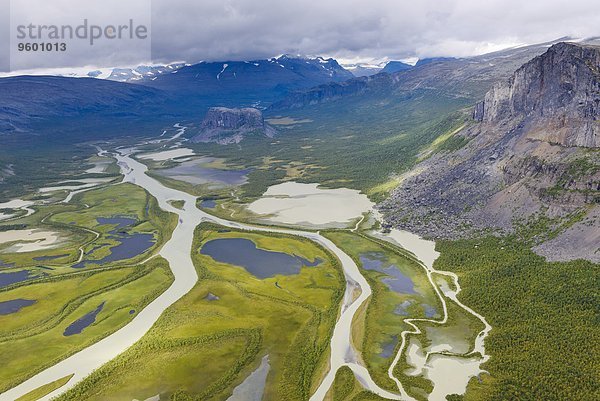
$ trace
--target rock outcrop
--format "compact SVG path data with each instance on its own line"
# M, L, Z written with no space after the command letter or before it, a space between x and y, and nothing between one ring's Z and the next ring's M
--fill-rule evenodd
M266 124L261 111L254 108L236 108L212 107L208 111L201 125L200 133L192 138L192 142L214 142L224 144L238 143L247 136L253 134L264 135L268 137L273 137L276 132L270 125Z
M536 127L535 132L529 132L532 137L565 146L600 147L600 52L597 46L576 45L568 43L560 43L553 46L544 54L535 58L517 70L508 81L496 84L486 95L484 101L476 106L475 118L485 123L498 125L508 120L528 119L527 123L532 127Z
M430 237L455 239L489 231L512 232L520 226L543 220L554 233L554 240L540 237L535 250L550 259L563 260L582 257L600 263L600 234L598 217L600 213L600 144L598 136L600 131L600 47L560 42L521 67L507 81L496 84L474 108L472 115L475 122L467 123L467 127L455 134L463 146L455 151L434 152L405 177L401 185L380 207L391 226L410 229ZM574 247L570 245L579 241L589 246Z

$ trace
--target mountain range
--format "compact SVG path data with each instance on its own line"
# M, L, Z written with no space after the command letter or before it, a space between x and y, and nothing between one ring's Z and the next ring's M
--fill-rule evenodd
M213 106L264 106L294 90L312 87L323 83L344 81L354 76L332 59L295 57L284 55L276 58L252 61L204 62L193 65L180 63L153 67L142 66L132 69L115 69L108 71L94 71L87 73L85 78L46 76L21 76L0 78L0 135L11 132L30 131L38 123L60 123L59 116L67 119L84 116L101 118L108 124L115 119L134 117L155 119L158 115L176 118L188 118L202 114ZM93 79L94 75L106 79Z

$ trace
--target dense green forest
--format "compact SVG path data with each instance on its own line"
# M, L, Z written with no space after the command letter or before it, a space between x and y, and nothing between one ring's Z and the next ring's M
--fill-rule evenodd
M493 328L486 342L486 349L492 357L484 366L492 376L483 376L483 385L473 379L465 396L455 399L495 401L517 400L521 401L600 400L600 292L600 265L578 260L565 263L550 263L533 253L526 244L513 238L484 238L486 239L438 242L437 248L441 255L434 267L441 270L450 270L459 274L463 290L460 296L464 302L485 316Z

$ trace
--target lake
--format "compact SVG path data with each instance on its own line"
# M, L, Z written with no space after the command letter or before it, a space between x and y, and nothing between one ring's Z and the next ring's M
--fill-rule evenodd
M32 305L37 302L35 300L19 299L12 300L0 302L0 315L6 315L18 312L23 308Z
M20 271L4 273L0 273L0 288L6 287L16 283L22 282L31 279L39 277L33 273L29 270L22 270Z
M138 159L143 159L157 161L163 161L170 160L181 157L190 156L195 154L192 149L184 148L176 148L173 149L151 153L137 155Z
M203 199L200 204L201 209L202 208L205 208L212 209L216 207L216 200L212 199Z
M298 274L303 266L312 267L316 266L323 261L318 258L311 262L299 256L257 248L255 243L250 240L242 238L223 238L209 241L203 245L200 251L204 255L208 255L218 262L230 264L243 267L250 273L257 277L262 279L276 276L277 275L293 275Z
M262 358L260 366L254 371L239 385L234 389L232 394L226 401L262 401L267 377L270 369L269 356L267 355Z
M202 158L193 160L185 161L174 167L166 169L156 170L156 173L163 176L197 185L208 184L210 188L220 188L228 186L238 186L246 183L248 178L247 176L251 169L220 169L207 166L215 160L211 158Z

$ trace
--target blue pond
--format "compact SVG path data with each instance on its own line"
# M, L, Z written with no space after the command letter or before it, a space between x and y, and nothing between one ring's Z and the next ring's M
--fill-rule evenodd
M209 241L202 247L200 252L204 255L210 256L215 260L219 262L240 266L255 276L262 279L272 277L276 275L293 275L298 274L303 266L313 267L318 265L323 261L318 258L311 262L301 257L280 252L259 249L253 241L241 238L224 238Z
M398 342L398 337L399 336L396 335L392 336L392 341L391 341L382 345L382 351L379 355L380 357L387 358L391 357Z
M154 235L150 233L128 233L125 229L134 225L137 221L133 218L116 216L116 217L105 218L101 217L97 218L97 222L102 225L115 225L115 228L109 231L110 238L116 240L120 243L110 249L110 254L103 258L98 260L84 260L74 265L73 268L82 268L89 264L97 264L101 265L107 263L129 259L143 253L154 245Z
M394 314L402 316L407 316L409 315L408 308L413 303L409 300L407 300L396 306L395 310L393 312Z
M428 318L432 318L439 314L438 313L436 309L436 308L426 304L423 304L424 308L425 316Z
M212 209L216 207L216 200L212 199L205 199L201 201L200 206L203 208L207 208Z
M69 336L79 334L86 328L95 322L97 316L102 310L106 302L102 302L96 309L88 313L79 319L74 322L66 328L63 334L65 336Z
M34 275L30 270L23 270L19 271L6 273L0 273L0 288L6 287L10 285L38 277L38 276Z
M19 299L16 299L8 301L0 302L0 315L6 315L18 312L23 308L32 305L36 302L35 300Z
M407 294L412 294L416 293L414 289L414 283L411 278L403 274L397 266L392 264L388 263L384 254L379 252L370 252L359 255L359 259L364 269L377 271L385 274L388 276L381 279L382 282L391 290L395 292Z

